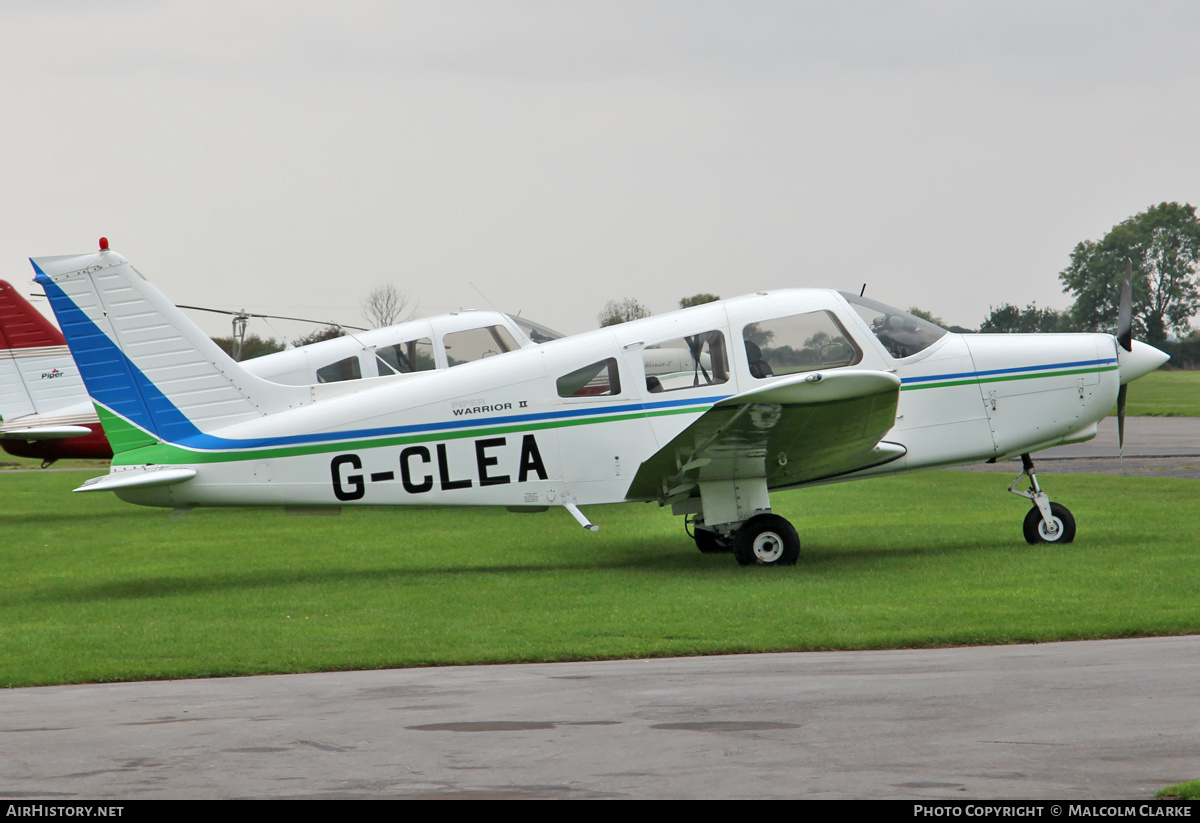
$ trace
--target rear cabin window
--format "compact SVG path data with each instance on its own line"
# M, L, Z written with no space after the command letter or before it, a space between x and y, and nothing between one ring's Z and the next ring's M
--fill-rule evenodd
M862 353L830 311L818 311L752 323L743 328L743 340L751 375L759 379L826 368L833 368L852 365L862 360Z
M728 360L723 332L714 330L669 340L646 347L643 352L647 389L653 393L674 391L722 384L728 381Z
M456 366L515 350L518 345L508 330L501 326L490 326L445 334L443 339L449 366Z
M557 380L557 389L559 397L587 397L616 395L621 392L617 361L613 358L608 358L568 373Z
M419 371L435 369L435 364L432 341L427 337L390 346L383 346L376 349L376 354L379 360L379 372L381 376L398 373L404 374Z
M316 373L318 383L325 383L338 382L356 379L360 379L362 375L359 361L356 356L341 360L318 369Z

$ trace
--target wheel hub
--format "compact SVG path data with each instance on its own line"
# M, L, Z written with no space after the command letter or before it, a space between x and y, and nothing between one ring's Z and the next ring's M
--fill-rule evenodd
M1058 518L1052 518L1049 522L1043 521L1039 524L1038 529L1042 537L1048 542L1052 542L1058 539L1062 531L1061 522Z
M777 561L783 553L783 540L773 532L763 532L756 537L753 544L753 551L756 559L764 563L771 563Z

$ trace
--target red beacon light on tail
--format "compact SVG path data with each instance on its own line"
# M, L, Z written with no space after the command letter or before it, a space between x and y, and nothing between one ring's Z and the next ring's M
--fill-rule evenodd
M99 240L99 247L101 251L109 251L109 240L105 237L101 237Z

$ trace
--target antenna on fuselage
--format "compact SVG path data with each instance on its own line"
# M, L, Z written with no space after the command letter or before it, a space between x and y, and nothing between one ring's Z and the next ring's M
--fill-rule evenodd
M863 297L865 294L866 285L865 281L860 291L860 297Z
M474 289L493 310L499 313L501 311L472 281L468 281L469 285Z

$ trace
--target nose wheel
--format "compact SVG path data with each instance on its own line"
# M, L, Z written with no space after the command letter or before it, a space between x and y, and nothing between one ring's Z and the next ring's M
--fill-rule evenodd
M1010 492L1025 497L1033 502L1033 507L1026 515L1023 525L1023 534L1028 544L1053 543L1064 544L1072 542L1076 533L1076 526L1074 518L1070 511L1062 504L1051 502L1038 483L1033 463L1028 453L1021 454L1023 470L1008 488ZM1021 490L1016 488L1023 477L1028 477L1030 485L1029 490Z
M1041 543L1070 543L1074 539L1076 527L1073 515L1066 507L1058 503L1049 503L1051 517L1047 521L1038 507L1034 506L1026 515L1023 526L1024 537L1029 544L1034 545Z

